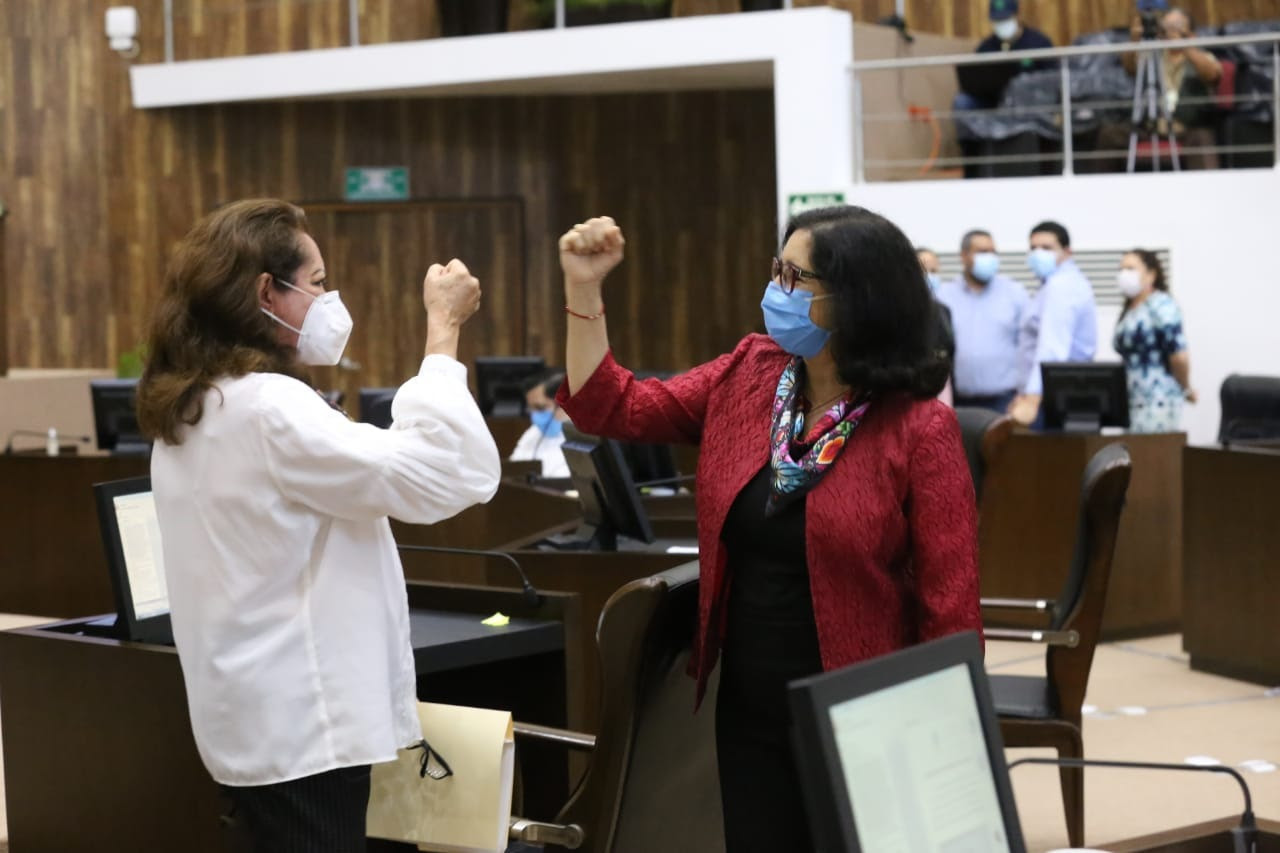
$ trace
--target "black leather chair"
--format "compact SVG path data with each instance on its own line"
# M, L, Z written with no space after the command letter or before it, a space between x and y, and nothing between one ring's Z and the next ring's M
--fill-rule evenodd
M980 509L986 472L998 457L1003 446L1013 432L1014 422L1010 416L990 409L971 407L956 407L955 411L961 431L962 440L973 482L978 505Z
M1225 379L1220 388L1221 417L1218 439L1223 445L1243 441L1280 439L1280 377L1254 376L1232 374Z
M600 733L596 736L516 723L516 739L531 737L590 752L584 777L554 821L539 823L517 817L512 822L511 839L597 853L647 853L682 850L716 853L724 849L714 730L716 684L709 685L702 708L694 715L694 681L685 674L697 616L698 564L694 562L624 585L607 601L596 632L602 668Z
M1075 550L1064 585L1054 600L982 599L984 610L1027 610L1043 612L1048 622L1043 629L984 628L987 639L1028 641L1046 645L1045 676L992 675L990 679L994 703L1006 747L1053 747L1061 758L1083 758L1081 711L1102 620L1117 532L1130 477L1131 463L1128 451L1122 444L1110 444L1099 450L1087 464L1082 478ZM1060 778L1069 838L1072 847L1084 847L1084 776L1081 768L1062 768Z

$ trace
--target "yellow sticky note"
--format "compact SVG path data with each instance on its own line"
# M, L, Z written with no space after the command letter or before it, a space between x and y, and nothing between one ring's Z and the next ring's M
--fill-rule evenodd
M511 618L497 611L494 615L481 621L483 625L494 627L503 627L509 624Z

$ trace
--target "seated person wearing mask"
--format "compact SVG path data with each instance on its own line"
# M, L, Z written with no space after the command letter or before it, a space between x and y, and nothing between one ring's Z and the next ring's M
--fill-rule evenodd
M965 234L961 241L962 276L941 284L936 293L937 300L949 309L955 337L954 379L955 405L986 408L1004 413L1016 395L1018 383L1018 338L1021 321L1030 299L1025 288L1015 280L999 274L999 258L990 232L974 229Z
M1027 71L1056 67L1053 62L1041 60L1021 60L1016 62L961 66L956 67L960 90L954 101L954 110L992 109L998 105L1009 82L1016 76ZM978 45L976 53L992 53L1047 48L1053 47L1052 41L1041 31L1023 25L1018 16L1019 9L1018 0L990 0L989 15L993 32Z
M1163 50L1161 66L1164 78L1160 90L1164 95L1173 123L1172 132L1180 147L1209 148L1216 144L1212 95L1223 73L1221 64L1212 54L1201 48ZM1160 17L1158 36L1166 40L1191 38L1194 34L1193 23L1189 13L1179 8L1171 8ZM1181 165L1197 169L1218 168L1217 152L1210 151L1181 154ZM1131 76L1136 76L1138 53L1127 53L1122 56L1123 66ZM1143 35L1143 26L1140 18L1135 16L1130 28L1131 41L1140 41ZM1158 132L1163 135L1169 132L1162 119Z
M566 412L555 404L554 396L564 379L564 372L549 372L536 379L527 387L525 397L531 425L521 436L510 457L510 461L540 461L542 465L541 476L545 478L568 478L570 473L561 448L565 440L562 426L570 420Z

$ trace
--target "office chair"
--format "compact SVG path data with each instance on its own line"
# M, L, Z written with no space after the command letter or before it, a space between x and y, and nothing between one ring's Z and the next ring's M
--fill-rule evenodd
M962 441L972 478L979 509L981 505L983 485L986 472L995 461L1014 428L1014 420L1007 415L989 409L973 407L956 407L955 412L961 429Z
M1033 642L1047 645L1045 660L1046 676L991 675L990 684L1006 747L1054 747L1062 758L1083 758L1081 711L1104 609L1118 527L1130 478L1131 462L1126 446L1112 443L1099 450L1088 463L1082 477L1075 549L1066 581L1055 600L982 599L983 608L1044 612L1049 622L1043 630L984 628L986 638ZM1084 780L1081 768L1061 768L1060 777L1069 838L1072 847L1084 847Z
M1254 376L1232 374L1225 379L1220 387L1221 418L1218 439L1224 446L1237 441L1280 439L1280 377Z
M664 850L724 851L724 843L714 738L715 684L710 684L702 708L694 715L694 681L685 674L697 617L698 565L695 561L627 584L612 595L599 617L597 643L602 666L600 730L597 736L519 723L515 725L518 756L520 739L534 738L589 752L588 766L576 790L551 824L513 817L510 839L596 853L651 853Z

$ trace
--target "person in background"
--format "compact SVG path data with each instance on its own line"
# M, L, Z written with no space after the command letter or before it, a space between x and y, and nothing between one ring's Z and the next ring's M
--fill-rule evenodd
M1039 423L1042 384L1040 365L1046 362L1086 362L1094 359L1097 334L1096 309L1092 285L1071 257L1070 238L1067 229L1057 222L1045 221L1033 227L1029 240L1028 267L1042 283L1024 316L1019 333L1019 393L1009 407L1009 414L1022 425L1033 426Z
M637 379L613 359L606 325L603 281L624 257L622 230L606 216L577 225L559 240L567 311L567 382L556 397L583 431L626 441L701 445L696 480L700 567L699 612L690 665L700 699L718 657L721 661L716 730L727 853L813 850L789 737L788 682L955 632L980 629L974 493L954 413L935 399L949 372L931 331L932 301L912 245L893 223L860 207L840 206L803 212L789 222L761 301L768 335L749 334L730 352L666 381Z
M1164 77L1162 88L1173 123L1172 132L1179 145L1195 149L1210 148L1216 145L1212 96L1223 74L1222 64L1207 49L1193 48L1163 50L1162 70ZM1189 13L1179 8L1171 8L1161 16L1158 33L1161 39L1170 40L1192 38L1195 26ZM1217 152L1212 150L1181 153L1181 162L1188 169L1211 169L1219 167ZM1130 76L1136 76L1137 53L1126 53L1122 55L1122 64ZM1131 41L1140 41L1144 35L1141 17L1135 17L1130 28ZM1168 134L1169 128L1161 126L1160 134Z
M917 257L924 272L931 291L935 296L941 282L939 258L935 252L925 247L916 247Z
M1126 301L1116 325L1113 346L1125 361L1130 413L1130 432L1177 432L1180 428L1183 401L1196 402L1197 397L1189 382L1190 364L1179 306L1169 293L1162 266L1155 253L1144 249L1134 249L1124 255L1116 281Z
M526 461L537 460L541 462L541 476L545 478L568 478L570 474L562 449L564 442L564 424L570 421L568 415L555 403L554 396L565 377L563 371L554 371L537 378L527 386L525 397L531 425L521 436L509 458L513 461Z
M999 273L1000 263L993 237L987 230L975 229L964 234L960 247L963 270L961 276L940 286L936 298L949 309L955 337L954 391L956 405L986 408L1004 413L1017 394L1019 378L1018 339L1022 318L1031 299L1022 284Z
M427 341L419 370L395 394L391 429L353 422L330 406L302 379L304 366L337 364L353 326L299 208L282 200L264 199L235 202L206 215L177 245L150 326L147 363L136 394L140 427L155 441L150 470L174 632L196 746L210 775L227 790L259 853L354 853L365 850L371 764L395 760L397 750L422 740L404 575L387 516L413 524L433 524L494 496L501 476L498 451L466 383L466 368L456 360L461 327L479 308L480 286L460 260L430 266L422 286Z
M958 90L953 102L953 111L988 110L998 107L1009 82L1015 77L1025 72L1057 67L1052 61L1020 59L1012 62L956 66ZM993 33L979 43L976 53L1000 53L1053 47L1052 41L1041 31L1023 24L1019 17L1019 0L990 0L989 17ZM978 140L961 136L960 141L965 157L972 157L978 154Z
M953 365L955 354L955 339L950 309L946 305L937 300L938 289L941 279L939 258L935 252L925 247L919 246L916 250L917 257L925 274L931 293L934 297L935 331L938 349L944 353L948 363ZM954 405L952 381L950 379L937 398L949 406Z

